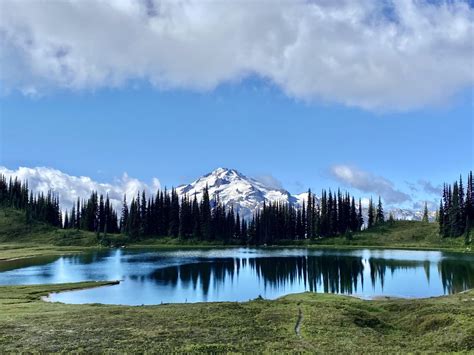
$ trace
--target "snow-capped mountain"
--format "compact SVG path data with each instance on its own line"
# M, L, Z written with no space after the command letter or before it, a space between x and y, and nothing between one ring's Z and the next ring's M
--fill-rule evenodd
M392 208L386 213L387 219L388 217L391 212L395 220L413 220L418 221L422 220L423 215L423 211L419 211L407 209L397 208ZM428 211L428 217L430 221L434 221L436 217L436 212L434 211Z
M299 196L293 196L287 191L283 189L277 189L268 186L255 179L246 176L234 169L219 168L189 184L179 186L176 190L180 196L189 195L187 196L192 197L196 194L198 200L201 200L203 191L207 185L209 189L210 200L217 199L224 205L229 208L232 206L236 212L238 211L243 218L247 218L251 216L254 211L262 207L264 203L279 201L298 205L303 198Z
M209 189L210 200L218 199L225 206L229 208L232 206L243 218L250 218L254 212L262 207L265 202L273 202L278 201L286 203L288 202L299 208L307 199L307 192L293 195L283 189L276 189L243 174L234 169L219 168L189 184L177 187L177 192L181 197L185 195L192 198L195 194L199 202L201 200L203 191L207 185ZM395 219L408 220L422 220L422 211L395 208L385 210L387 219L391 211ZM363 214L366 221L367 218L367 208L363 208ZM430 219L434 219L435 211L430 212ZM317 197L315 202L320 203Z
M124 194L129 202L140 191L146 190L147 196L151 196L162 186L156 177L149 184L124 174L122 178L111 183L101 183L84 176L73 176L53 168L40 167L34 168L21 167L16 170L10 170L0 165L0 174L4 175L7 179L16 177L22 181L28 181L30 189L36 193L42 192L46 193L51 190L59 195L63 211L70 210L78 198L87 199L92 191L96 191L103 195L108 194L114 207L120 212ZM177 188L178 193L182 196L186 194L192 198L195 192L198 199L202 199L202 190L208 185L211 199L218 197L221 202L228 207L232 206L245 218L250 217L254 211L262 207L264 202L272 202L277 201L288 202L299 208L307 198L307 192L293 195L283 189L275 188L255 179L246 176L234 169L219 168L187 185L182 185ZM385 208L387 219L391 211L395 219L412 220L422 220L422 210L394 208ZM434 221L435 212L430 210L429 218ZM363 210L363 216L368 215L366 206ZM320 203L317 197L315 202Z

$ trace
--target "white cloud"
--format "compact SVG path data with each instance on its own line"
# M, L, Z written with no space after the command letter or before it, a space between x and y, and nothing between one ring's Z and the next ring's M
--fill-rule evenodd
M160 88L182 88L198 90L209 90L224 82L239 80L253 74L267 79L279 87L289 96L308 101L319 100L378 110L409 109L443 102L474 83L473 50L474 11L465 1L455 0L434 2L425 0L380 1L376 0L262 1L141 0L104 0L24 1L2 0L0 6L0 81L5 90L19 90L30 96L53 89L89 90L126 85L129 80L145 80Z
M261 174L253 178L268 187L275 189L284 189L283 185L280 180L279 180L272 175L270 174Z
M411 197L407 194L399 190L395 189L394 184L389 180L385 178L357 168L345 165L333 165L330 170L332 176L337 180L346 185L367 193L374 193L381 196L386 203L393 204L402 203L411 200ZM366 204L367 200L363 202Z
M440 185L434 185L429 181L421 179L419 181L418 179L418 184L422 187L425 192L432 195L438 196L438 197L442 195L442 186Z
M425 202L429 211L436 211L439 207L439 200L425 200L427 201L418 201L414 203L413 204L413 209L416 210L423 211L425 206Z
M370 202L370 198L369 198L363 197L365 198L361 198L361 203L362 207L368 209Z
M139 191L145 190L148 195L155 193L160 187L160 181L154 177L151 184L147 184L137 179L129 177L126 173L119 179L113 183L100 183L93 180L89 177L82 176L78 177L69 175L56 169L44 167L29 168L25 167L20 167L16 170L10 170L0 165L0 174L6 175L7 179L16 177L21 181L28 181L29 187L35 193L41 192L46 193L51 190L58 194L60 199L61 208L70 210L77 200L77 198L89 198L91 191L96 191L100 194L104 195L108 194L111 202L114 207L120 210L122 203L124 194L126 194L129 202L131 198L136 196Z

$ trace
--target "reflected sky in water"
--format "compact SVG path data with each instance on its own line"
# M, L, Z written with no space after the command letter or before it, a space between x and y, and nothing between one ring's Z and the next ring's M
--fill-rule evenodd
M55 294L51 296L51 300L69 303L96 303L136 305L181 302L226 301L245 301L260 296L271 300L286 294L308 291L344 294L367 298L380 296L415 297L429 297L459 292L474 287L474 256L430 251L366 250L258 249L250 248L198 250L134 250L121 249L92 252L73 256L33 258L0 263L0 284L7 285L57 283L97 280L121 280L120 285Z

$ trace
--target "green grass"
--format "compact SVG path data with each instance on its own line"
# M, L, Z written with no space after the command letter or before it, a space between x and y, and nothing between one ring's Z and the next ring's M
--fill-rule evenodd
M438 234L439 227L437 223L425 223L417 221L396 221L391 223L388 222L382 225L374 227L369 230L363 231L354 235L352 240L348 240L344 237L328 238L319 240L313 243L317 245L334 246L339 247L343 246L358 247L404 248L409 249L430 249L460 251L472 251L471 247L465 246L463 237L453 238L443 238Z
M6 209L2 208L0 211L0 243L7 243L42 244L46 244L60 246L95 246L98 242L96 234L91 232L74 230L66 230L55 228L44 223L34 221L29 226L25 222L25 212L12 209Z
M418 300L384 300L366 301L344 296L308 293L289 295L277 300L258 300L242 303L227 302L221 303L174 304L142 307L99 305L71 305L43 302L39 298L53 292L102 285L99 283L78 283L80 284L0 287L0 352L59 352L63 351L94 352L170 352L174 351L239 352L322 352L326 353L449 352L474 351L474 291L451 296ZM295 333L295 326L301 309L302 320L299 335Z
M91 248L95 248L99 247L96 235L90 232L58 229L42 223L34 222L30 225L26 225L24 212L11 209L0 209L0 260L22 258L26 257L60 255L71 253L76 253Z

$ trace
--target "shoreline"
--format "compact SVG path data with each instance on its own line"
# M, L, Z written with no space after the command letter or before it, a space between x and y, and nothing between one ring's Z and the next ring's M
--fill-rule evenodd
M93 247L89 246L85 247L77 246L78 247L67 246L63 252L61 246L45 245L45 247L51 247L51 250L47 250L43 253L41 252L22 256L4 257L0 257L0 264L10 262L40 257L78 255L90 251L126 249L136 250L143 249L159 249L163 250L168 249L235 249L239 248L284 249L282 248L295 249L348 250L368 249L371 250L395 250L418 251L434 251L461 254L474 254L473 248L454 248L423 246L395 246L367 245L340 245L328 244L282 245L270 245L266 246L248 245L218 245L164 244L133 244L120 247L107 247L101 246ZM24 248L19 248L11 249L17 251L22 249L29 250L29 247ZM77 250L70 250L72 248Z
M452 294L446 294L434 296L420 297L410 297L383 295L376 295L368 298L352 294L346 294L326 292L321 292L305 291L285 294L275 298L258 298L241 301L209 301L187 302L173 302L135 305L115 303L102 303L98 302L86 303L71 303L49 300L50 296L56 294L72 292L90 289L114 286L120 284L122 280L114 280L110 281L85 281L73 283L67 283L72 287L56 291L50 292L46 295L38 296L40 301L52 304L56 304L83 306L98 304L102 306L119 307L153 307L169 305L181 305L192 304L196 305L203 304L232 304L234 303L243 304L259 300L268 301L275 301L282 300L288 297L295 297L306 294L316 295L331 296L345 298L351 298L366 302L397 301L418 301L438 299L474 292L472 288ZM66 284L39 284L35 285L0 285L0 287L31 286L45 287L50 286L61 286ZM74 285L87 284L79 288Z
M71 292L90 289L95 288L99 288L103 287L114 286L119 284L122 282L119 280L115 280L111 281L88 281L73 283L71 285L87 283L83 287L75 288L73 287L69 289L64 289L59 291L53 292L48 293L47 295L43 295L39 296L39 300L49 303L72 304L70 303L66 303L49 300L50 296L55 294ZM40 284L37 286L60 285L62 284ZM15 285L18 286L29 286L27 285ZM106 305L108 304L98 303L102 305ZM95 284L89 284L91 283L97 283ZM8 286L3 286L6 287Z

